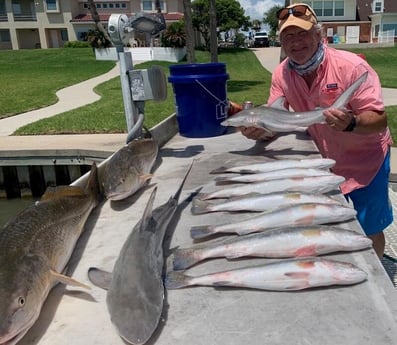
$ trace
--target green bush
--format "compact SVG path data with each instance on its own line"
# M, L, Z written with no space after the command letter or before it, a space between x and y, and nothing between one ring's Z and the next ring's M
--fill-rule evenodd
M86 41L68 41L64 43L64 48L86 48L90 47L90 43Z
M168 25L166 30L163 34L161 40L162 46L165 47L177 48L181 48L186 46L186 36L184 20L179 20L178 22L174 22L169 25Z

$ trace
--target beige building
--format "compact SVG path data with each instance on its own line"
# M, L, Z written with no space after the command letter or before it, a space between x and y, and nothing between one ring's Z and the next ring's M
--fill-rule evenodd
M0 0L0 49L19 49L52 48L62 47L66 41L86 40L87 32L95 27L86 0ZM102 22L106 27L110 14L115 13L125 14L129 17L140 12L155 13L155 0L96 0L95 3ZM183 0L161 0L161 6L166 22L176 21L183 17Z

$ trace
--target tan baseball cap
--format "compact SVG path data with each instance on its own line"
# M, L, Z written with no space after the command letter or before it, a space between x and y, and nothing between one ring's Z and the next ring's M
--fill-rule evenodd
M296 26L301 28L307 31L311 29L313 25L318 23L316 15L313 9L309 5L302 3L297 3L281 9L277 13L277 17L279 20L278 28L279 26L279 34L286 28L292 26Z

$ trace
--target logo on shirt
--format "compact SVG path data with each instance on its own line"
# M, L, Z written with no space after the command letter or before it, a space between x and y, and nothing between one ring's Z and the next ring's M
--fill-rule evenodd
M337 89L338 88L338 84L336 83L330 83L332 84L327 84L326 87L327 90Z

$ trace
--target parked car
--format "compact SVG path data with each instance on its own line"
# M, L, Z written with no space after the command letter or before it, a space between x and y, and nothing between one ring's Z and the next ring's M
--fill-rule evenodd
M254 36L254 47L269 47L269 38L267 32L256 32Z

